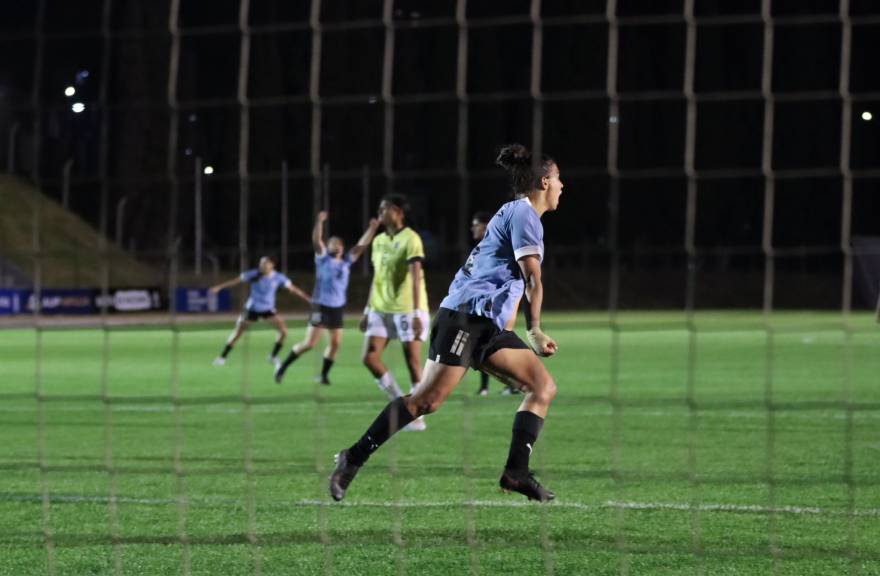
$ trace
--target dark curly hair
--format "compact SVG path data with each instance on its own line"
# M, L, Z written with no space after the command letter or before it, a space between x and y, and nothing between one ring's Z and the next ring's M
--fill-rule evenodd
M405 195L401 194L394 193L385 194L385 195L380 199L400 209L404 213L408 212L410 208L408 199Z
M541 179L548 176L551 168L556 160L545 154L540 155L540 162L535 163L531 153L526 147L520 144L512 143L499 148L496 164L510 173L512 191L515 197L522 197L535 190L541 188Z

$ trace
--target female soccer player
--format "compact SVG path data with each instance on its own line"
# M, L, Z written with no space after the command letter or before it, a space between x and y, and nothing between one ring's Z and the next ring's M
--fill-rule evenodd
M243 271L240 276L212 287L208 290L214 295L223 289L243 283L250 283L250 294L243 310L236 323L235 329L229 337L221 354L213 363L217 367L225 364L226 358L236 343L252 322L265 319L277 329L278 335L268 360L277 366L281 363L277 357L287 334L287 330L282 319L275 308L276 291L282 287L311 304L310 296L296 286L282 273L275 270L275 261L270 257L264 256L260 259L258 269Z
M372 262L374 271L369 300L360 327L365 334L364 364L376 379L379 386L392 400L403 395L393 376L381 360L389 339L399 339L402 343L411 383L411 390L422 380L421 343L427 339L429 326L428 301L422 264L424 253L421 237L404 222L409 205L404 195L390 194L382 198L378 212L379 223L386 229L372 241ZM417 431L425 428L424 419L418 417L408 429Z
M429 355L420 384L411 394L390 402L356 443L336 454L336 466L328 481L332 499L342 500L352 480L371 455L397 431L417 417L436 411L461 380L470 364L528 391L514 418L512 438L506 465L499 482L502 489L517 492L540 502L552 500L554 495L537 481L529 469L529 457L556 391L556 384L537 356L551 356L557 352L557 343L541 331L540 319L543 296L541 265L544 253L542 215L557 208L563 187L557 163L545 155L535 161L524 145L512 144L501 149L497 162L510 173L515 199L503 205L491 220L485 237L473 250L464 266L457 273L432 325ZM523 291L529 303L525 308L528 345L505 328Z
M343 240L337 236L331 236L325 245L323 238L323 228L328 216L327 211L320 211L317 216L312 235L313 246L315 251L316 279L312 299L312 310L305 338L302 342L295 344L285 360L275 371L275 381L281 383L286 370L297 358L314 347L318 342L325 330L329 330L330 340L324 352L320 384L330 385L328 376L342 340L343 317L351 266L359 259L371 242L379 226L378 220L372 218L366 230L353 248L346 255Z

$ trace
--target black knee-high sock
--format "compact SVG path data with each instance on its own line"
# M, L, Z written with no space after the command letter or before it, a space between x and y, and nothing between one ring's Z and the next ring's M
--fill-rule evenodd
M221 354L221 358L226 358L232 349L232 347L230 344L226 344Z
M531 412L521 411L515 415L512 433L512 438L507 462L505 468L509 470L527 470L532 449L537 439L543 425L544 419Z
M330 370L335 360L324 357L323 359L323 363L321 375L323 379L327 378Z
M400 397L388 403L360 439L348 449L348 457L350 462L358 466L362 466L372 454L396 432L414 420L405 404L404 397Z
M283 345L282 342L278 342L276 341L273 347L271 354L271 358L276 358L281 349L282 345Z
M480 372L481 379L481 383L480 390L488 390L489 382L489 375L484 372Z
M283 362L281 367L281 371L286 371L287 368L298 358L298 354L292 349L291 350L287 357Z

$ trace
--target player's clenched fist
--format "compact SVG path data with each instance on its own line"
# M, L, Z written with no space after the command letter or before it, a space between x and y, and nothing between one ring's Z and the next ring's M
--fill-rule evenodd
M533 328L527 331L528 344L535 353L540 356L547 357L551 356L558 351L557 343L550 337L541 331L540 328Z

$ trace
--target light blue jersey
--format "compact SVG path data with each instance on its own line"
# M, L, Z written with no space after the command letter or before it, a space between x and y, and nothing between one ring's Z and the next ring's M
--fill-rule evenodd
M440 307L468 314L492 319L498 329L504 329L524 291L524 284L517 260L528 255L537 255L542 262L544 253L543 228L540 218L527 197L504 204L490 220L484 238L472 251L465 265L459 270L450 286L447 297L441 302Z
M338 259L328 253L315 256L316 272L316 279L314 293L312 297L313 303L334 308L345 306L346 302L346 294L348 286L352 261L350 255L346 254L342 259Z
M259 312L264 312L274 310L276 305L276 292L278 288L287 286L291 281L282 273L275 271L268 275L264 276L256 269L243 272L240 277L242 281L250 284L250 294L245 306L246 310L251 310Z

